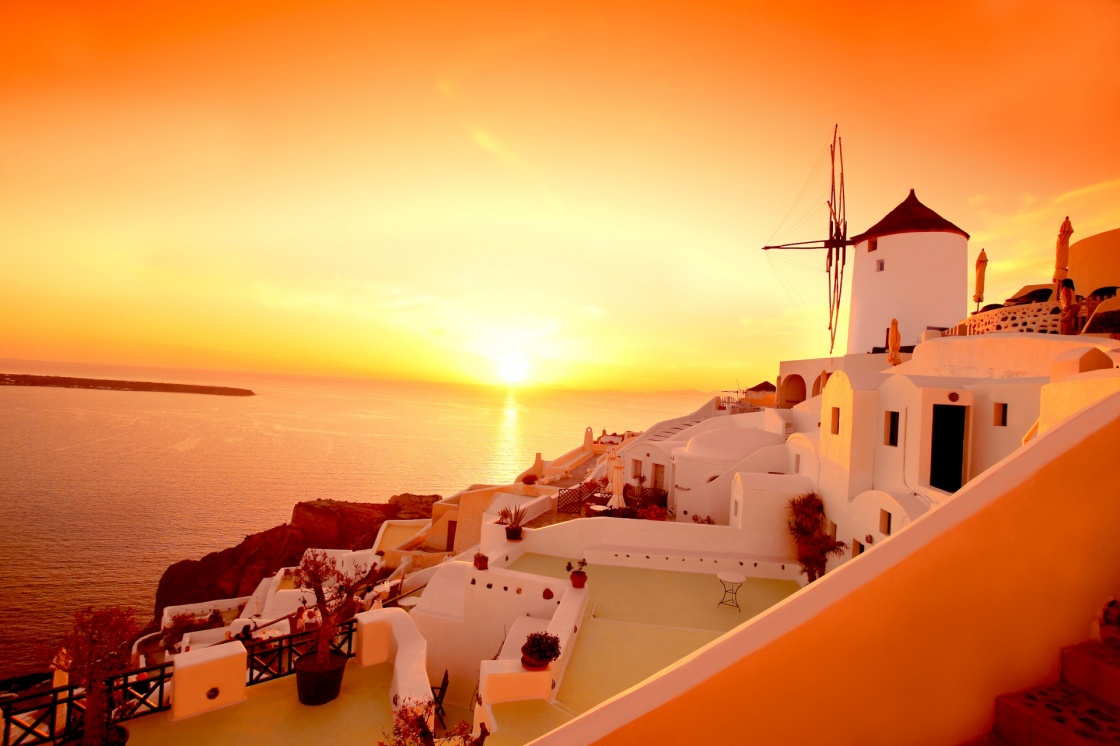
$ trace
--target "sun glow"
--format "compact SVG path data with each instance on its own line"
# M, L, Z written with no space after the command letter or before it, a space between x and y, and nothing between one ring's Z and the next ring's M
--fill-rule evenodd
M500 358L496 361L495 374L502 382L511 385L520 385L526 382L531 371L531 367L527 359L520 355L508 355Z

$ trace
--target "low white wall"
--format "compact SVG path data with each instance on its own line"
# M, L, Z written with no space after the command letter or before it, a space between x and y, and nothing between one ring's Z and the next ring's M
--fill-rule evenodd
M384 608L372 610L356 615L355 657L361 667L391 662L393 666L393 675L390 688L390 696L394 711L407 702L416 703L432 700L431 686L427 671L427 642L408 613L398 608Z
M544 671L529 671L520 664L520 647L524 642L525 634L511 630L500 659L482 661L480 666L479 693L482 702L476 705L475 733L479 732L479 723L484 721L492 733L501 729L494 717L492 707L497 703L538 699L553 701L560 687L566 667L572 656L576 639L589 599L588 588L577 589L569 585L563 590L560 603L547 626L547 632L560 638L561 656ZM524 629L524 625L513 629Z
M171 720L179 720L242 702L246 699L246 650L240 642L235 641L221 645L174 655L173 678L174 695L171 706Z
M560 557L574 558L585 557L593 563L710 574L730 567L749 576L798 580L800 566L783 558L758 554L747 544L744 532L730 527L616 518L590 518L570 521L536 530L523 541L523 551Z
M225 612L239 609L243 604L247 604L252 596L222 599L199 603L168 606L164 608L161 618L161 627L166 628L170 625L171 619L175 616L185 614L205 618L213 611Z
M529 616L551 621L561 601L565 588L570 587L568 581L506 570L492 566L490 570L480 571L469 564L456 561L442 564L433 577L424 595L411 613L413 621L428 642L431 680L441 679L445 668L451 679L446 701L468 706L480 673L480 662L494 658L505 643L507 633L518 618Z

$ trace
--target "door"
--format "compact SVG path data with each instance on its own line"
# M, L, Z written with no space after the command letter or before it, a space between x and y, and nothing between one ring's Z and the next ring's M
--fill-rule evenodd
M655 489L664 489L665 473L665 466L662 464L654 464L653 468L652 487Z
M967 416L967 407L959 405L946 405L934 404L933 415L930 464L930 486L949 492L955 492L963 485L963 477L965 440Z

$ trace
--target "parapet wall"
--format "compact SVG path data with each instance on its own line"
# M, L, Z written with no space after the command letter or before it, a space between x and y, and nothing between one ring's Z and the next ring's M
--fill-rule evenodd
M1048 301L1040 303L1026 304L1000 308L974 314L967 319L967 335L975 335L1004 331L1034 332L1060 334L1060 306Z

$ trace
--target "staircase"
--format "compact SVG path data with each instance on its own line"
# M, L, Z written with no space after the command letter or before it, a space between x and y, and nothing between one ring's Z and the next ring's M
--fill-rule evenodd
M1061 679L1058 683L1041 686L996 698L995 723L992 733L966 746L1057 746L1099 744L1120 744L1120 647L1090 640L1063 649L1061 656Z

